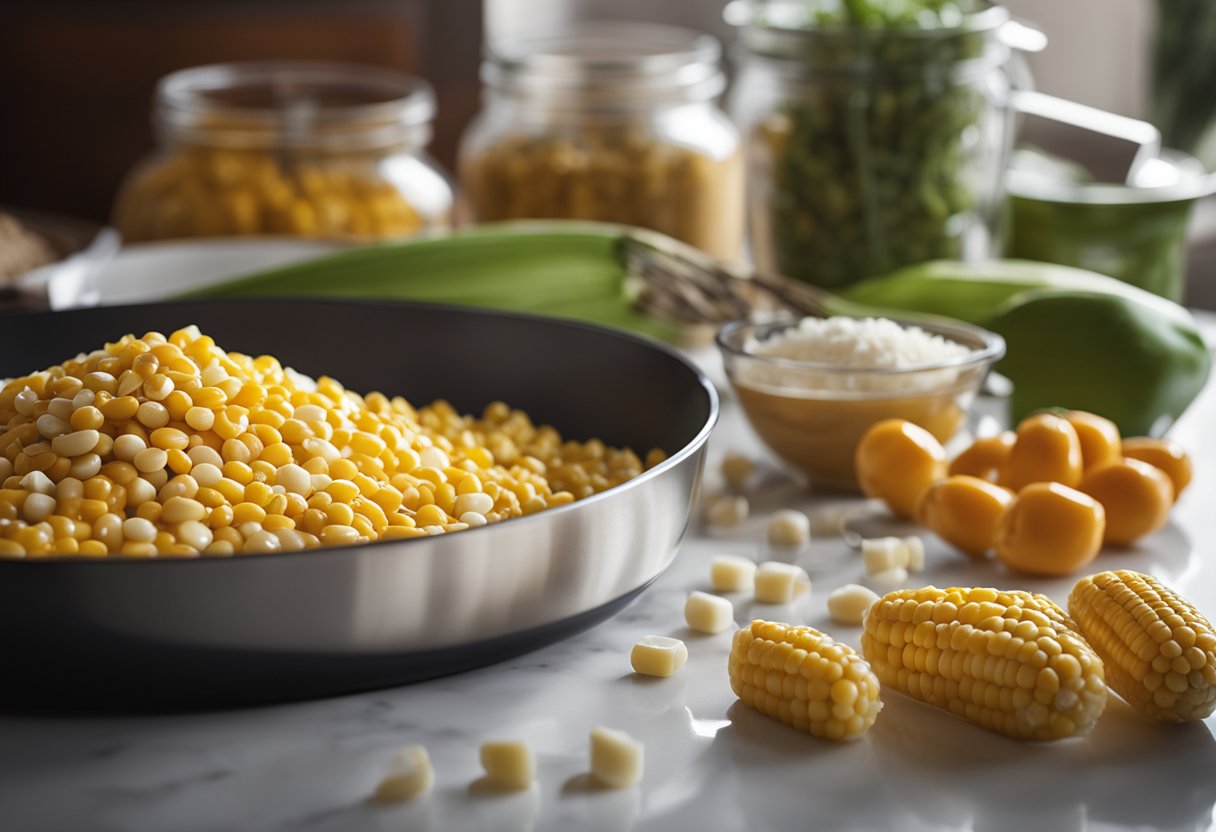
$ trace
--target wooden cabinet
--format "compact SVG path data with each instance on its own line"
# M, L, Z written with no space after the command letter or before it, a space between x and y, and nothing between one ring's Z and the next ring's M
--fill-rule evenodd
M8 5L0 25L0 203L59 211L100 220L108 219L117 185L129 167L152 147L151 99L157 79L183 67L217 62L280 59L352 61L391 67L427 78L436 88L439 112L431 152L450 170L461 130L477 109L483 0L193 0L171 3L148 0L41 0Z

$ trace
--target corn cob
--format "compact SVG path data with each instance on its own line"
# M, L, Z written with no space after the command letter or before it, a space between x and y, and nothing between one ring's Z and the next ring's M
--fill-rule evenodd
M1127 570L1101 572L1080 580L1070 594L1069 608L1081 632L1106 663L1110 687L1136 710L1155 719L1174 722L1204 719L1216 711L1216 630L1194 607L1153 577Z
M870 728L882 707L878 680L866 662L849 647L812 628L758 620L753 621L735 633L728 664L731 688L745 704L777 720L818 737L838 741L858 738Z
M988 588L925 588L890 592L869 609L862 638L862 651L884 685L953 713L987 729L1020 740L1056 740L1087 732L1102 712L1107 695L1101 659L1074 631L1072 622L1065 613L1045 596L1017 591L1000 591Z

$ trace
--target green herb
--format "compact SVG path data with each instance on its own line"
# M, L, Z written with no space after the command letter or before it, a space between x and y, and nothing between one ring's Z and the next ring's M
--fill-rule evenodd
M1003 82L985 53L990 33L942 27L943 21L961 22L964 10L957 3L917 2L880 3L848 0L831 11L822 7L812 19L818 27L838 23L840 27L810 28L803 52L785 58L797 75L787 82L784 103L753 127L752 170L769 170L771 193L753 192L757 252L762 265L807 282L831 288L927 259L963 257L965 238L988 225L1000 176L1004 116L992 99Z

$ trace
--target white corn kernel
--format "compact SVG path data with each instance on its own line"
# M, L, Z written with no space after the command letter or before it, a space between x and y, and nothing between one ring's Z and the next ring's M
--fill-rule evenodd
M487 520L485 516L477 512L469 511L461 514L458 519L461 523L471 527L479 527L487 524Z
M141 517L132 517L124 520L122 524L122 530L124 539L129 542L148 543L155 541L157 533L157 527L150 521Z
M795 565L774 561L769 561L759 565L755 575L755 599L758 603L775 604L790 604L798 595L811 592L811 582L805 570Z
M597 727L591 732L590 741L591 777L600 784L612 788L628 788L634 786L642 779L644 761L644 745L623 731L601 727Z
M791 509L784 509L776 512L770 516L766 531L767 540L770 545L782 547L795 547L804 545L810 541L810 519L802 512Z
M672 675L686 663L688 655L687 648L684 642L678 639L655 635L648 635L636 642L632 649L630 656L631 665L636 672L647 676L664 677Z
M69 471L71 476L83 481L95 476L99 473L102 466L102 461L100 456L96 453L88 453L72 461Z
M149 473L163 469L169 460L166 450L148 447L136 454L132 463L137 470L143 473Z
M467 512L474 512L484 516L494 509L494 500L487 494L479 492L474 492L461 495L456 498L454 515L459 517Z
M705 516L708 523L714 526L733 526L741 524L748 517L749 505L747 498L740 496L731 496L721 495L711 499L707 507Z
M205 445L198 445L188 450L187 455L195 466L203 464L210 464L218 468L222 467L224 463L222 458L218 452L211 448Z
M918 573L923 571L925 566L925 549L923 541L919 536L904 537L903 542L906 555L906 567L910 573Z
M429 792L433 786L434 774L429 755L422 745L410 745L397 752L390 761L388 771L376 788L375 799L381 802L400 802L415 799Z
M844 625L855 626L862 624L866 613L874 602L879 601L879 596L868 588L855 584L848 584L835 590L829 595L827 603L829 615L834 622Z
M480 746L480 760L485 773L486 782L492 787L503 790L526 790L532 787L535 779L535 767L532 753L525 743L518 741L487 741Z
M127 496L127 507L137 507L156 498L158 489L145 479L137 477L126 484Z
M42 471L31 471L22 478L20 482L20 487L28 492L33 492L48 495L54 495L55 491L55 485Z
M755 463L751 458L743 454L735 452L731 452L726 454L722 462L722 472L727 485L734 490L743 490L755 469Z
M207 515L207 510L205 506L193 499L181 496L173 496L164 501L161 521L167 524L174 525L188 521L202 521Z
M250 535L245 541L243 552L247 554L279 552L282 547L281 540L272 532L260 530Z
M901 539L894 537L883 537L885 538L863 539L861 545L864 568L867 574L871 575L897 568L906 568L908 564L908 557L907 548Z
M117 459L124 461L132 462L138 453L147 448L146 442L139 436L132 434L125 434L113 439L112 452Z
M43 493L35 492L27 495L22 508L22 515L25 521L31 525L43 521L53 513L57 503L55 497Z
M733 604L727 599L698 591L693 591L688 596L684 610L685 619L689 627L695 631L708 634L721 633L733 625L734 621Z
M157 402L151 401L146 401L139 405L135 418L145 427L153 430L166 426L170 420L169 414L166 408Z
M176 535L179 541L194 548L200 552L210 545L213 539L213 533L206 525L197 521L185 521L177 526Z
M96 429L84 429L56 436L51 443L51 449L61 457L76 457L91 452L97 445L101 435Z
M212 487L224 477L220 468L210 463L201 463L193 466L190 473L200 487Z
M290 462L276 470L275 484L283 486L287 492L306 496L312 491L312 476L301 466Z
M423 449L420 453L421 466L441 470L450 466L450 460L448 456L442 449L432 446Z
M733 555L719 555L712 558L710 568L710 580L712 589L716 592L736 592L751 591L754 587L755 575L757 567L755 562L747 558Z
M903 567L897 566L892 568L874 573L869 576L870 582L881 589L888 590L892 590L904 586L908 579L908 570Z
M69 423L50 413L43 413L35 422L36 429L41 436L49 439L63 434L69 430Z

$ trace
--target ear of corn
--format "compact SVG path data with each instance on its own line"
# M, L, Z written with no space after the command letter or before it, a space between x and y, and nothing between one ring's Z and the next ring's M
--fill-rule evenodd
M1102 572L1080 580L1070 594L1069 609L1082 633L1105 662L1109 685L1138 712L1163 721L1201 720L1216 712L1216 630L1193 606L1151 576L1125 570Z
M454 235L391 243L345 251L321 259L248 276L191 293L191 297L331 296L353 298L379 298L469 305L577 319L622 328L669 340L680 337L677 329L635 310L627 290L628 270L620 247L625 231L619 226L576 223L568 225L511 224L482 227Z
M987 729L1020 740L1056 740L1087 732L1102 712L1107 695L1101 659L1073 630L1069 617L1044 595L984 588L925 588L890 592L869 609L862 638L862 651L884 685L949 711Z
M730 682L735 693L747 705L775 719L818 737L838 741L858 738L871 727L882 707L878 680L865 661L846 645L837 643L823 633L809 627L755 620L735 633L728 664Z

